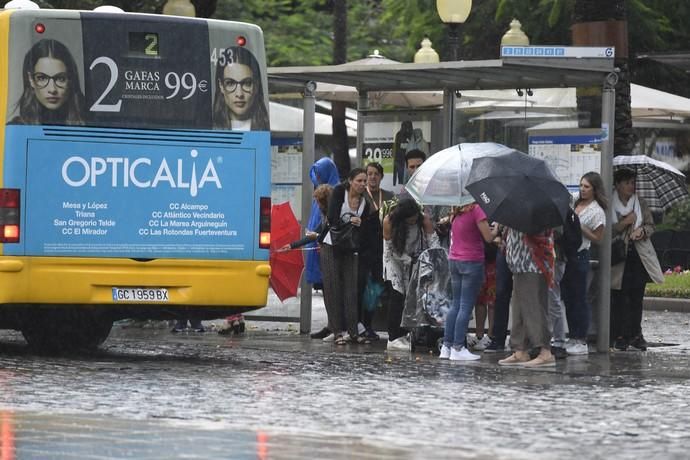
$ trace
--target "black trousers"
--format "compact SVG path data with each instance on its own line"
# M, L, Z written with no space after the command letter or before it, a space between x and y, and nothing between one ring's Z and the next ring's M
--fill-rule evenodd
M394 289L389 282L386 283L388 312L387 321L387 328L390 341L394 340L407 334L407 330L403 329L401 325L405 301L405 296Z
M635 248L632 244L625 262L621 290L611 290L610 336L612 340L619 337L630 339L642 335L641 327L643 306L643 299L646 285L650 279Z
M499 249L496 259L496 296L494 308L494 318L492 336L497 343L501 345L505 343L507 333L509 318L510 304L513 288L513 275L508 267L504 254Z
M357 324L359 311L358 292L358 254L344 251L324 243L320 249L321 265L324 289L324 298L329 324L336 334L347 331L351 337L358 337Z

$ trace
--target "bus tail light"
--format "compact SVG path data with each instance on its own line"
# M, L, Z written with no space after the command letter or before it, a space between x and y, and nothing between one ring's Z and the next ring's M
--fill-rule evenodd
M259 232L259 248L264 249L269 249L271 241L270 227L271 227L271 197L260 197L260 209Z
M20 231L20 200L19 189L0 189L0 243L18 243Z

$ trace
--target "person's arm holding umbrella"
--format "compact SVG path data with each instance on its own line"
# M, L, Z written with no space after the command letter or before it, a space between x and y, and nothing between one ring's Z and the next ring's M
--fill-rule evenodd
M298 248L315 241L322 241L329 227L326 215L328 204L328 200L333 189L332 185L326 184L321 184L314 190L313 197L318 206L321 217L318 224L313 230L307 229L304 237L298 240L284 245L277 251L282 252Z
M634 212L630 212L630 213L626 215L621 217L618 222L614 223L612 227L615 234L619 234L624 232L627 228L634 224L636 219L636 216Z
M277 251L282 252L299 248L305 245L318 239L319 233L307 230L304 237L299 240L286 244Z
M638 197L640 208L641 206L642 218L642 225L636 229L631 234L631 240L636 241L645 240L650 237L655 230L655 227L652 214L650 209L640 197Z
M477 222L477 226L483 238L486 243L493 243L498 234L498 227L495 225L489 225L487 218Z

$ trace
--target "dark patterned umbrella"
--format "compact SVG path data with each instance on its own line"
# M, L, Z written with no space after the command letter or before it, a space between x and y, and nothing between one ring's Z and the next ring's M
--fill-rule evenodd
M613 158L614 171L621 168L633 169L636 173L636 192L647 204L652 212L662 212L667 210L675 204L688 198L688 190L685 180L685 175L674 167L666 163L644 155L620 155Z

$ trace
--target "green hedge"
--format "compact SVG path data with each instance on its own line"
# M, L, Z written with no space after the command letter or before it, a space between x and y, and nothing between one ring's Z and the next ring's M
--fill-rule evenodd
M645 295L652 297L683 298L687 298L690 299L690 271L686 271L678 274L671 274L665 275L665 280L663 284L648 283L646 287Z
M663 224L659 227L667 228L673 230L690 230L690 199L686 199L672 207L665 215L663 219Z

